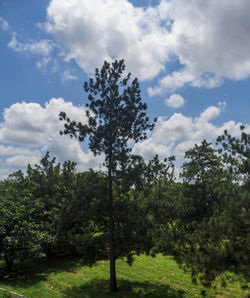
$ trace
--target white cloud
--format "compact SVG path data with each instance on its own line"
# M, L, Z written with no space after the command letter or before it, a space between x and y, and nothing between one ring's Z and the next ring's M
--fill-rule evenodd
M219 87L223 82L223 78L218 75L204 74L200 75L200 73L195 74L194 72L189 69L190 68L185 67L185 68L167 75L160 79L158 84L155 88L149 87L148 89L148 93L150 96L159 95L166 93L172 92L183 87L184 85L188 84L194 87L201 87L212 88Z
M76 107L70 102L65 102L63 98L53 98L43 106L37 103L28 103L24 102L14 104L5 110L3 115L4 119L0 126L0 161L2 170L0 173L0 177L4 177L10 172L26 168L28 163L34 164L39 162L39 161L46 151L50 151L51 156L56 156L59 161L70 160L76 161L80 170L86 170L92 168L99 169L103 161L103 156L99 156L95 157L89 150L83 150L82 146L76 139L72 139L68 136L60 136L59 131L63 129L63 123L59 121L58 116L61 111L66 111L68 115L72 120L79 121L86 123L85 109L82 107ZM182 160L185 152L195 144L199 144L204 138L210 141L214 141L218 135L222 135L225 129L234 136L239 136L241 123L230 121L217 125L213 124L214 120L219 117L225 108L226 102L219 102L217 106L210 106L206 109L197 117L188 117L180 113L174 113L169 119L165 117L159 117L156 127L149 137L145 141L135 144L133 149L133 153L142 155L145 159L151 159L156 153L162 158L174 155L177 157L177 163ZM246 125L247 132L250 132L250 125Z
M57 66L57 60L52 58L52 52L57 46L53 41L48 39L38 40L30 40L23 42L19 40L24 38L19 34L11 29L6 20L0 17L0 27L7 31L11 37L11 39L7 45L8 47L16 52L21 53L25 53L35 55L39 57L39 59L36 63L37 69L47 70L48 65L51 64L50 73L56 72Z
M135 145L133 149L133 153L142 155L144 158L148 159L152 158L157 153L161 158L170 156L171 155L175 155L178 160L182 159L186 151L195 145L200 143L204 139L211 141L215 141L218 135L222 135L226 129L228 132L234 136L238 136L241 134L240 127L243 123L236 123L233 121L226 122L220 125L215 125L211 121L219 117L225 106L225 103L219 103L219 106L210 106L197 117L195 118L187 117L180 113L176 113L168 119L161 117L159 118L155 129L150 137L146 140ZM250 133L250 125L246 125L246 131Z
M27 168L27 165L30 164L33 166L36 164L38 164L41 159L41 153L37 150L33 152L32 151L32 155L26 155L21 152L19 154L6 159L6 165L10 168L15 171L16 170L23 169Z
M24 146L10 146L0 145L0 156L1 160L0 161L2 169L2 171L0 171L0 180L4 179L5 178L12 172L16 171L20 169L26 169L28 164L34 165L40 161L42 156L42 155L39 149L28 148Z
M179 108L183 106L185 102L183 97L181 95L177 94L173 94L168 98L167 98L165 102L166 104L166 106L173 108Z
M43 57L41 60L36 62L36 65L38 69L42 69L46 68L46 67L51 61L51 57Z
M223 84L224 79L240 80L250 77L250 39L249 35L250 27L250 19L248 15L250 4L249 0L222 0L218 1L194 0L161 0L157 6L135 7L127 0L95 0L89 1L69 0L51 0L47 8L47 22L42 26L57 42L53 42L49 39L24 42L18 41L16 32L11 32L8 23L5 19L0 18L0 26L5 30L9 31L12 36L8 46L18 52L24 52L45 56L37 62L37 68L44 68L51 60L51 55L54 48L60 49L60 57L69 62L73 59L86 73L92 73L96 67L101 67L104 60L110 61L116 58L124 58L128 69L135 76L142 80L152 79L159 75L158 83L148 89L149 95L168 94L186 85L197 87L215 88ZM61 81L75 79L74 75L65 70ZM171 71L167 68L174 58L179 64L179 68Z
M80 144L76 139L72 139L71 140L69 136L58 136L60 137L49 138L47 143L44 147L44 151L49 151L57 156L58 159L62 161L67 160L71 160L77 162L78 166L79 169L83 170L87 170L90 168L95 168L99 169L101 164L103 163L103 156L94 156L91 152L91 151L84 152Z
M10 174L9 169L0 169L0 181L6 179L4 178L8 178L6 177Z
M4 18L0 16L0 28L1 28L6 31L7 31L11 28L10 27L8 23Z
M86 123L87 119L85 115L85 108L75 106L70 102L65 102L63 98L52 98L49 102L45 103L45 108L37 103L28 103L24 102L14 104L5 110L3 115L4 120L0 125L0 157L2 157L7 167L11 170L15 170L19 168L23 169L27 167L28 163L34 164L39 162L45 151L50 151L51 155L57 157L59 161L69 160L73 160L77 162L80 169L85 170L91 167L95 168L99 168L104 157L94 157L90 151L84 152L80 144L76 139L72 139L68 136L60 136L59 132L63 129L63 124L59 119L59 115L60 111L65 111L72 120L79 121Z
M213 88L219 86L223 83L223 77L238 80L249 77L250 73L250 54L248 50L250 43L249 33L250 27L250 20L247 13L250 9L250 2L246 0L197 1L195 0L188 1L184 0L172 0L170 1L161 1L160 6L167 7L166 12L173 22L171 33L175 38L176 42L174 51L183 67L179 70L165 76L157 87L149 90L153 94L161 94L168 91L168 88L176 89L188 84L192 86Z
M213 88L219 86L223 83L223 78L238 80L250 77L250 40L249 36L250 20L248 13L250 9L250 2L246 0L199 1L195 0L162 0L157 6L144 8L140 7L135 7L127 0L96 0L88 1L70 0L51 0L47 10L47 16L48 20L45 26L47 31L55 37L62 47L66 61L73 59L77 62L79 66L87 72L92 72L95 67L100 67L104 60L110 60L114 58L125 58L128 69L142 80L151 79L161 74L158 86L150 87L149 95L162 94L171 92L187 84L196 87L202 87ZM171 56L180 61L181 69L168 73L168 62L172 60Z
M154 141L158 143L162 143L165 145L170 144L173 142L179 141L180 139L187 140L189 139L190 135L193 130L193 120L191 117L187 117L180 113L174 113L172 117L168 120L163 117L159 117L156 128L155 129L152 137Z
M132 71L134 75L138 76L142 79L148 79L153 77L164 69L164 63L168 58L168 54L172 46L172 40L168 36L168 30L158 25L161 21L158 11L149 7L148 9L136 8L126 0L103 0L83 1L73 0L69 1L65 0L52 0L47 10L48 20L46 27L47 31L54 35L65 51L65 60L75 59L79 66L87 72L92 72L95 67L101 66L104 60L110 60L114 58L125 58L128 69Z
M171 74L166 75L165 77L161 78L157 86L153 88L151 87L148 88L148 94L151 96L158 95L162 95L162 94L171 92L182 87L187 83L190 83L195 80L195 75L191 73L188 69L184 69L179 71L175 71Z
M26 43L23 43L17 40L15 32L14 34L13 32L11 41L8 43L8 47L12 49L17 52L28 52L34 54L42 55L47 56L52 52L53 48L53 43L49 40L34 41Z
M163 158L168 157L171 155L171 151L173 143L168 146L163 143L155 143L154 139L152 138L150 138L142 142L135 144L135 145L132 152L134 154L142 155L145 160L149 160L153 158L156 154L158 155L160 159L165 159Z
M59 120L59 116L60 111L67 111L69 117L78 121L86 121L84 108L75 107L71 102L66 102L61 98L52 98L49 102L45 103L45 109L39 103L29 103L23 102L14 104L9 108L4 110L4 123L1 124L0 128L0 141L4 141L8 143L31 145L40 145L46 143L48 137L59 133L63 126Z
M22 154L27 155L33 154L32 153L32 152L29 148L21 147L10 146L0 145L0 156L9 156L21 154L20 153L21 150Z
M76 78L78 77L72 74L71 73L69 70L67 70L62 74L61 79L62 82L67 81L74 80L78 79Z
M211 107L208 107L205 111L201 113L200 117L198 118L198 122L203 123L205 123L218 117L221 112L221 108L219 107L213 106L209 106Z

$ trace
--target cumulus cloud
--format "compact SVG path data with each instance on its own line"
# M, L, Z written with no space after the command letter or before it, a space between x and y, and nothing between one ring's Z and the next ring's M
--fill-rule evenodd
M8 143L24 145L36 145L45 144L49 137L59 133L60 129L62 129L63 125L59 120L59 116L60 111L67 111L69 117L78 121L86 121L84 108L76 107L70 102L65 102L63 98L52 98L50 101L45 103L45 107L43 107L39 104L34 102L28 103L25 102L13 104L10 108L5 109L3 116L4 120L0 127L0 140Z
M185 67L185 68L167 75L160 79L157 86L152 88L153 87L148 87L148 92L149 96L162 95L166 93L172 92L183 87L183 86L187 84L194 87L200 87L213 88L221 86L223 82L223 78L221 76L213 74L202 74L193 72L190 68Z
M43 153L49 150L52 155L57 157L59 161L72 160L77 162L81 170L86 170L91 167L99 167L102 162L102 157L94 157L90 151L84 152L80 144L76 139L72 139L68 136L60 136L59 133L63 128L63 123L59 121L59 115L60 111L65 111L72 120L79 121L86 123L87 119L85 115L85 108L75 106L70 102L65 102L63 98L52 98L49 102L45 103L44 107L37 103L31 102L32 103L23 102L14 104L5 110L3 114L4 121L0 125L0 155L5 161L5 165L11 170L22 169L26 168L28 163L34 164L39 162Z
M128 0L96 0L88 1L70 0L50 0L47 10L47 21L39 27L44 29L55 41L48 39L24 42L18 41L16 32L11 32L7 21L1 17L0 26L11 33L12 38L8 46L18 52L25 52L42 55L46 58L37 61L37 67L41 68L49 63L49 58L55 47L61 51L59 57L68 62L74 60L86 73L92 73L96 67L101 67L103 61L124 58L129 72L130 71L141 80L149 80L158 76L158 83L148 89L149 95L159 95L172 93L186 85L197 87L215 88L223 84L224 79L240 80L250 77L250 39L249 35L250 21L248 14L250 10L250 2L246 0L199 1L195 0L161 0L157 6L135 6ZM61 79L63 80L74 79L73 75L66 71ZM169 66L174 60L178 61L178 68L171 70Z
M152 134L148 139L135 145L133 149L133 153L142 155L147 159L152 158L156 153L162 158L167 157L174 154L178 160L183 158L186 151L191 148L196 144L198 144L204 139L211 141L215 141L218 135L223 134L224 130L228 130L228 132L234 136L238 136L241 134L240 127L243 123L231 121L226 122L220 125L216 125L212 123L213 120L219 117L225 107L225 103L219 103L218 106L210 106L197 117L187 117L180 113L176 113L168 119L164 117L160 117ZM250 133L250 125L246 125L246 130Z
M12 146L0 145L0 165L1 163L0 180L1 180L5 178L12 172L22 169L26 169L28 164L34 165L38 163L41 159L42 155L40 150L31 148L28 148L24 146Z
M7 158L6 161L6 165L13 170L17 170L27 168L28 163L29 164L33 165L38 164L41 159L41 155L40 151L37 150L32 152L31 153L30 155L22 154L23 153Z
M183 97L181 95L177 94L173 94L168 98L167 98L165 102L166 104L166 106L173 108L179 108L183 106L185 102Z
M53 98L42 107L39 103L31 102L32 103L23 102L14 104L5 110L3 116L3 121L0 125L0 161L2 170L0 173L0 177L4 177L11 171L15 171L19 169L25 169L28 163L34 164L38 163L46 151L50 151L52 156L56 156L59 161L70 160L76 161L80 170L86 170L90 168L99 169L103 162L103 156L99 156L95 157L89 150L84 149L76 139L70 139L69 136L60 136L59 131L63 129L63 123L59 121L58 116L61 111L66 111L69 117L72 119L86 123L85 108L75 106L70 102L65 102L63 98ZM220 116L226 106L226 102L219 102L217 106L210 106L206 109L197 117L188 117L180 113L174 113L170 118L160 117L154 130L151 134L148 139L134 145L133 153L141 155L147 160L152 158L156 153L162 158L172 155L176 155L178 161L182 160L186 151L203 140L214 141L218 135L222 135L225 129L234 136L239 136L242 123L231 121L226 122L216 126L213 121ZM250 132L250 125L246 125L247 132Z
M163 0L155 7L135 7L127 0L94 0L90 1L66 0L51 0L47 10L47 16L48 20L45 26L46 30L55 37L64 51L65 60L69 61L73 58L82 69L91 73L95 67L100 67L104 60L111 60L115 58L125 58L128 69L142 80L151 79L161 74L159 84L149 89L149 95L162 94L171 92L187 84L196 87L202 87L213 88L219 86L223 83L223 78L238 80L250 77L250 40L249 36L250 24L248 13L250 9L250 2L246 0L197 1L193 0ZM168 63L173 57L179 61L181 68L168 73Z
M0 145L0 156L9 156L21 154L20 153L21 150L22 154L27 155L33 154L32 153L32 152L29 148L21 147L10 146Z
M235 1L231 0L213 1L199 1L193 0L189 1L181 0L172 0L170 1L161 1L162 8L165 8L166 14L173 21L171 33L175 38L176 42L174 51L180 62L183 67L179 70L165 76L160 82L160 84L155 91L155 93L165 92L169 86L175 88L181 87L187 84L197 87L204 87L213 88L223 84L223 77L237 80L249 77L250 71L250 55L248 49L250 42L249 34L250 22L247 11L250 9L250 5L249 1L243 0Z
M96 66L101 66L104 60L111 60L114 58L125 58L127 66L134 74L142 79L148 79L153 77L164 69L164 63L168 58L168 54L172 46L172 40L168 38L168 30L160 25L159 11L151 8L146 9L135 7L127 0L110 0L106 1L102 0L85 1L71 0L73 1L61 0L54 0L50 2L47 11L48 21L46 25L46 31L54 35L65 51L65 60L75 59L79 66L87 72L92 72Z

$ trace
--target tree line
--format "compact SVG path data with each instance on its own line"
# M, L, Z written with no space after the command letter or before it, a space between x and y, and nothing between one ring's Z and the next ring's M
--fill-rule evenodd
M125 66L124 60L111 63L105 62L101 69L96 69L95 76L83 85L88 95L87 124L71 120L64 111L60 113L60 120L64 121L64 129L60 134L68 134L83 141L87 138L90 150L95 154L104 154L105 158L104 164L106 171L96 171L78 172L76 163L69 161L60 164L46 152L39 165L34 166L28 165L26 173L19 171L12 174L5 180L0 182L0 257L5 260L8 271L12 271L14 262L45 255L49 258L55 255L72 255L81 257L85 263L91 265L99 259L110 258L110 291L117 292L115 261L119 258L125 258L131 265L134 256L143 253L154 255L158 253L171 254L184 269L190 269L194 283L198 278L205 286L210 286L216 277L226 271L232 271L242 275L244 280L249 280L250 214L250 135L245 132L243 126L241 136L236 138L226 132L217 138L217 143L213 145L205 140L186 152L181 174L182 182L176 182L174 175L174 157L169 157L162 161L157 156L147 162L140 156L132 154L132 144L146 138L149 131L153 129L156 119L151 123L146 115L147 106L141 99L139 84L136 78L131 82L130 74L124 75Z

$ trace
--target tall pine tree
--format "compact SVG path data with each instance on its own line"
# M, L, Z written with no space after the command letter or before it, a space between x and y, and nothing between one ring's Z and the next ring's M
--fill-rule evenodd
M137 142L146 138L147 131L153 129L155 123L150 123L146 114L147 104L142 102L138 80L136 78L130 82L130 73L124 76L125 65L124 60L117 60L111 64L105 61L103 66L100 70L96 68L94 78L90 78L89 82L84 82L84 89L88 94L89 103L86 105L88 109L86 113L88 120L88 124L77 123L68 118L65 112L60 112L60 120L65 120L64 131L60 134L68 134L72 137L77 137L81 142L88 136L90 150L96 155L104 153L105 157L105 165L107 169L108 190L109 230L110 270L110 291L113 292L117 291L115 263L116 259L115 232L113 192L113 182L115 182L117 177L117 172L122 166L131 157L131 147L128 145L130 141Z

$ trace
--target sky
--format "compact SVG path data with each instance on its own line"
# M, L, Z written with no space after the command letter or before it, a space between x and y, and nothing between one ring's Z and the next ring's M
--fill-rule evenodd
M105 60L110 62L116 59L125 59L126 71L139 79L143 101L148 105L147 113L151 119L158 118L154 131L149 134L147 139L135 145L132 152L141 155L147 160L158 154L161 159L175 154L179 171L186 150L206 139L212 143L226 129L234 136L240 136L240 125L245 125L246 131L250 133L250 0L143 0L90 0L45 0L41 1L27 0L0 0L0 179L4 179L9 174L20 169L25 170L28 164L37 165L47 151L59 161L72 160L77 162L79 170L87 170L91 168L100 168L102 156L95 157L88 149L87 143L80 143L75 139L58 135L63 126L58 117L60 111L65 111L73 120L86 122L85 107L87 96L83 89L83 83L92 76L95 68L100 68Z

